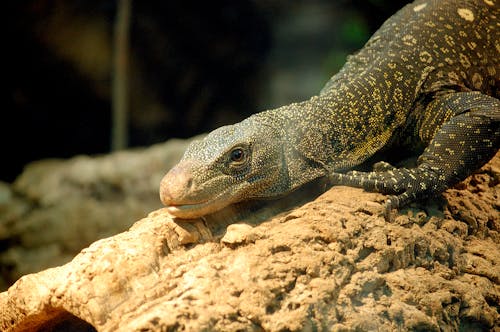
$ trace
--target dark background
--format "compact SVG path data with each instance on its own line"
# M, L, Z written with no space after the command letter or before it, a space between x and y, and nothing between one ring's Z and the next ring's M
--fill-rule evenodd
M374 31L391 15L409 1L370 0L292 1L211 1L203 2L185 0L181 1L133 1L130 35L129 112L129 147L145 146L175 137L187 137L238 121L258 111L305 99L317 93L326 82L343 64L347 55L360 48ZM109 153L111 134L111 82L113 43L113 28L117 2L104 0L32 0L7 2L4 6L5 41L3 74L5 94L1 101L0 139L1 157L0 180L12 182L27 162L44 158L65 158L80 154Z

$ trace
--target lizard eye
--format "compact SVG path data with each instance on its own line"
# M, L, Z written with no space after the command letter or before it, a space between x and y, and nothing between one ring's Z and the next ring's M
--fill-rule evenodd
M244 160L245 158L245 154L242 148L234 148L230 153L230 157L231 161L236 162L240 162Z

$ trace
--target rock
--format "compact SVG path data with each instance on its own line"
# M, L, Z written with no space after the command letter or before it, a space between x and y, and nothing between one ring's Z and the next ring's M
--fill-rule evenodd
M248 331L321 330L332 331L376 330L423 330L427 331L456 330L496 330L500 328L500 272L500 219L498 210L500 153L491 162L459 185L443 194L441 199L403 209L395 220L387 223L382 216L381 195L345 187L334 187L316 199L296 209L263 221L240 222L232 227L225 213L187 222L172 219L164 209L154 211L123 233L95 242L65 265L22 277L6 292L0 294L0 330L6 331L79 329L85 331L173 331L179 330Z
M0 265L0 290L4 290L17 279L23 275L66 263L81 250L96 240L119 233L127 229L138 219L146 216L148 212L161 207L161 203L158 197L158 184L165 172L175 164L180 158L190 140L174 140L144 149L118 152L110 155L94 157L80 156L67 160L42 160L28 165L24 171L11 186L0 184Z
M227 232L221 240L222 243L228 246L234 246L249 243L255 242L258 236L257 234L253 232L253 227L247 224L232 224L227 227Z

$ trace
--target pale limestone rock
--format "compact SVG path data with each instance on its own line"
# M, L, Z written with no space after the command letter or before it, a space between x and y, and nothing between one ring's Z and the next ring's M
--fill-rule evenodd
M426 330L494 330L500 327L499 301L500 297L500 258L499 177L500 153L494 160L439 199L401 210L401 216L388 223L382 218L382 195L345 187L335 187L314 200L296 209L266 220L253 219L247 214L235 225L229 226L242 207L188 223L173 219L162 209L154 211L123 233L93 243L65 265L22 277L6 292L0 294L0 331L15 331L79 329L83 331L198 331L283 331ZM256 215L282 211L283 205L271 206L252 212Z

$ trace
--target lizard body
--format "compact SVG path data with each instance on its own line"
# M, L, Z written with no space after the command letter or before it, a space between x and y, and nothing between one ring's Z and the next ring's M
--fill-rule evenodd
M203 139L192 143L177 166L165 175L160 186L160 196L170 213L181 218L196 218L216 211L230 204L251 199L267 199L280 197L319 177L328 177L333 184L348 185L389 194L388 208L396 208L414 200L434 195L462 180L493 157L500 144L500 5L498 0L419 0L406 6L386 21L359 52L349 57L343 68L333 76L319 94L308 100L255 114L239 123L214 130ZM351 170L378 153L391 148L403 149L420 155L415 168L393 168L379 164L372 173Z

